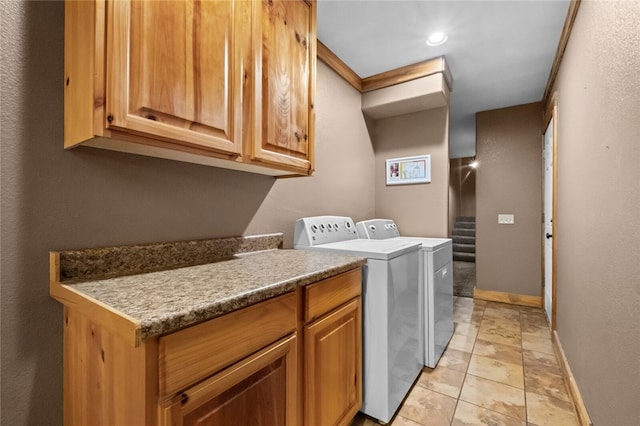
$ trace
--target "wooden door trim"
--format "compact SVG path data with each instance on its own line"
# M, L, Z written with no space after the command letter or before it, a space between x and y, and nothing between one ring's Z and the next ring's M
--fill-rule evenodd
M571 0L569 6L563 27L561 35L552 66L547 82L542 100L545 107L551 104L551 100L552 92L559 69L573 26L580 4L581 0Z
M550 327L554 331L557 327L556 313L557 299L557 202L558 160L558 93L554 92L551 99L550 108L544 112L543 119L543 151L544 149L544 138L549 123L553 118L552 137L553 141L552 158L553 169L552 202L552 246L551 250L552 262L551 278L552 292L551 321ZM545 307L545 254L544 191L545 183L543 174L543 195L542 200L543 212L542 235L542 293L542 302L543 310Z

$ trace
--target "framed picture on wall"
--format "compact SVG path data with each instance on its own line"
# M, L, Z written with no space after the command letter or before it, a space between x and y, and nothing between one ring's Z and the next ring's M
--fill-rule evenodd
M386 185L412 184L427 183L431 182L431 178L430 155L422 155L418 156L406 157L386 160Z

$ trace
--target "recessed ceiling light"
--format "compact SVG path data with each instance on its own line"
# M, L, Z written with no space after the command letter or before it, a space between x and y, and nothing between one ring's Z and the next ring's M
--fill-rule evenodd
M443 44L447 41L447 37L448 38L446 34L442 32L435 32L430 35L425 43L429 46L438 46Z

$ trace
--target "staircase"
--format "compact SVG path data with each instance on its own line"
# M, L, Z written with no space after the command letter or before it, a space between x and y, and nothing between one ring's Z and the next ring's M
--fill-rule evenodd
M453 260L458 261L471 262L475 263L475 217L461 216L456 218L456 221L452 232L453 248Z

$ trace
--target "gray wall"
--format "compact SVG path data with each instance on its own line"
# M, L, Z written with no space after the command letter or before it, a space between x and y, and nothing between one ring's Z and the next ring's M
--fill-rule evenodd
M63 2L2 1L0 5L2 50L1 159L1 421L3 425L54 425L62 423L62 306L48 296L48 251L53 250L284 231L286 244L291 245L293 222L298 217L332 212L353 215L357 221L374 215L373 168L374 158L370 140L360 109L360 94L322 64L318 64L317 103L317 172L313 177L277 180L269 177L88 148L63 151Z
M558 97L558 208L556 239L558 248L557 277L557 331L592 420L597 425L637 425L640 418L640 170L640 80L637 73L640 68L640 1L604 2L582 0L556 82Z
M476 283L478 289L533 296L541 296L541 209L542 186L541 133L542 107L540 103L524 105L478 113L476 121L478 167L476 177ZM515 225L498 224L498 214L515 214Z
M448 237L449 155L449 110L447 106L435 109L373 121L370 126L375 152L375 215L379 218L390 218L395 220L402 234L415 236ZM431 183L407 185L386 185L386 175L385 171L387 159L420 155L431 154Z

